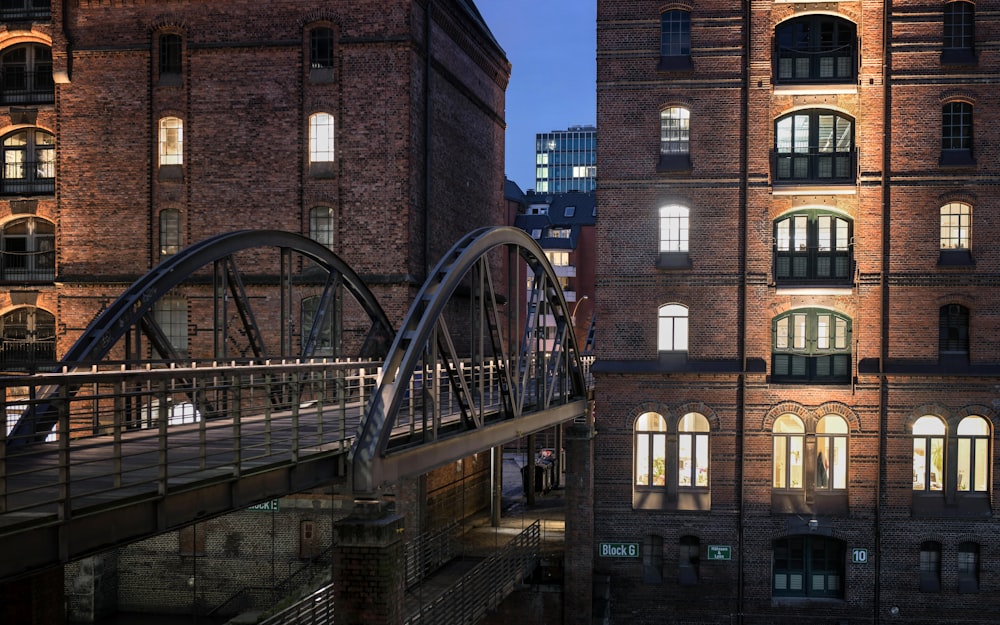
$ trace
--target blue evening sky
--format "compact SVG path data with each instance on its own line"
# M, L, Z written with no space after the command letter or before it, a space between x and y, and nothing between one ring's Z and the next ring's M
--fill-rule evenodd
M536 133L565 129L571 126L596 124L596 0L475 0L476 5L512 65L512 75L506 94L506 175L524 191L534 188L534 142Z

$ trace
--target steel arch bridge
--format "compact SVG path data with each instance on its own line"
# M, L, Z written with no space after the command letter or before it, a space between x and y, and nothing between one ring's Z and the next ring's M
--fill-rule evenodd
M557 276L539 245L520 229L501 227L471 231L442 258L417 294L397 333L368 286L329 249L299 235L275 231L242 231L217 236L183 250L146 274L101 313L71 349L57 372L0 378L8 416L14 408L20 415L10 432L0 428L0 546L8 556L0 566L0 578L59 563L289 493L342 482L360 499L379 497L387 485L548 427L589 416L587 391L569 310ZM184 360L157 316L157 304L193 283L211 321L211 361ZM305 295L314 299L313 323L296 329L296 305ZM317 357L319 345L335 345L341 358ZM278 289L275 315L263 290ZM236 344L239 358L226 353Z

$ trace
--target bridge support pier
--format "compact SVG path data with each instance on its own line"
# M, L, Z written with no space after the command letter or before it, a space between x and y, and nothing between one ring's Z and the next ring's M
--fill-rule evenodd
M66 622L64 610L64 580L62 567L54 567L24 578L20 578L0 584L0 623L6 623L22 625L60 625Z
M594 550L593 505L594 501L593 484L593 428L588 424L573 423L566 428L565 443L567 463L566 470L566 489L564 585L564 625L591 625L593 621L593 582Z
M345 625L398 625L404 618L405 565L404 556L404 517L391 511L385 502L377 501L355 502L355 510L349 516L334 525L335 548L333 578L338 623Z

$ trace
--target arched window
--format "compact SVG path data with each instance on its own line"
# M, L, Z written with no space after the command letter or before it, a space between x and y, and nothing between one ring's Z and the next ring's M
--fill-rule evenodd
M703 415L696 413L688 413L681 418L678 423L678 486L682 488L707 488L709 484L709 422Z
M694 536L681 536L679 541L678 568L678 582L682 585L693 585L698 582L699 574L700 550L700 542L698 538Z
M826 490L843 490L847 488L848 466L848 425L844 419L835 415L827 415L818 422L816 428L817 449L816 454L816 488Z
M991 463L990 445L991 435L988 421L982 417L973 415L963 418L959 423L957 429L957 488L958 492L986 493L989 489L989 470Z
M310 210L310 238L327 247L333 249L335 242L335 233L334 212L331 207L317 207Z
M925 541L921 543L920 554L920 591L925 592L938 592L941 588L941 543L934 541Z
M55 227L52 222L36 217L27 217L13 220L5 224L0 235L0 252L2 256L1 276L3 280L32 281L53 281L55 277Z
M979 588L979 584L980 552L979 545L973 542L966 541L959 544L957 555L957 559L958 589L959 593L971 593L978 592Z
M975 62L975 3L964 1L954 1L944 4L942 63L966 63Z
M333 70L334 58L333 52L334 44L334 32L331 28L325 27L318 27L309 30L310 46L310 55L309 57L311 70Z
M844 543L836 539L818 535L797 535L776 540L773 545L773 583L772 590L774 596L813 597L844 598L844 576L845 548Z
M309 117L309 145L310 163L332 162L334 158L334 117L327 113L315 113Z
M943 491L945 480L944 470L945 442L946 427L943 421L935 416L927 415L919 418L913 425L913 490L924 492Z
M690 151L690 110L683 107L670 107L660 111L660 149L661 155L688 155Z
M13 46L0 52L0 104L33 104L50 103L54 101L54 86L52 68L52 54L50 46L30 43Z
M0 361L6 370L30 370L41 364L55 362L56 329L54 315L42 309L26 306L9 311L0 318L0 335L2 335L2 346L0 346Z
M775 317L773 323L772 379L788 382L809 382L842 383L850 380L851 370L851 325L849 317L824 309L799 309Z
M688 351L688 310L686 306L675 304L668 304L660 307L658 315L658 351L662 352L677 351Z
M159 71L161 79L171 75L178 76L182 73L182 37L177 34L170 33L166 34L161 34L159 38Z
M970 249L971 218L971 205L959 202L953 202L940 207L940 246L942 250Z
M666 451L667 429L665 419L657 413L647 412L639 416L635 423L635 485L641 487L654 487L664 488L666 484Z
M946 165L966 165L976 163L972 153L973 143L973 105L967 102L955 101L943 104L942 113L942 150L939 164Z
M781 490L795 490L804 488L804 427L802 422L797 416L790 414L785 414L776 419L773 426L773 477L772 484L773 488Z
M4 136L2 148L3 168L2 193L7 194L54 194L55 172L55 135L40 129L21 129Z
M181 221L181 214L179 210L175 209L166 209L160 212L159 228L160 257L165 258L173 255L179 252L183 244Z
M789 84L809 82L816 83L842 83L854 81L857 67L857 46L856 25L844 19L824 14L812 14L787 21L777 27L775 36L776 82Z
M774 238L775 280L782 283L803 282L848 282L852 275L852 221L842 216L822 211L803 211L786 216L774 221Z
M691 19L689 11L676 9L665 11L661 15L660 48L660 59L659 70L679 70L691 68Z
M663 540L661 536L655 535L648 535L643 539L642 549L643 583L656 584L662 583L663 578Z
M176 117L164 117L159 120L159 129L158 150L160 166L183 165L183 121Z
M776 121L775 135L776 139L773 183L819 183L823 184L854 183L856 176L855 140L853 120L832 111L817 109L800 111L783 116Z

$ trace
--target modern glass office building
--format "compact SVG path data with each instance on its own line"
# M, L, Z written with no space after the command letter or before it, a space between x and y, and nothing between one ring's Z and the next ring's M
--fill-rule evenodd
M596 189L596 127L592 125L585 126L572 126L566 130L554 130L549 132L536 134L536 181L535 192L540 193L562 193L572 191L590 192Z

